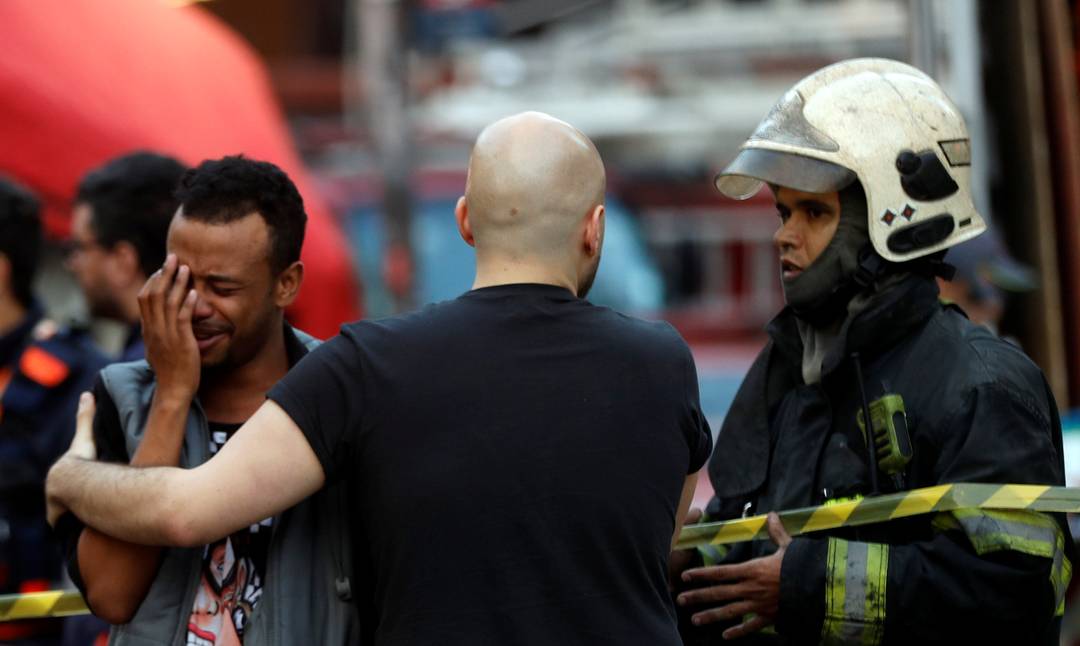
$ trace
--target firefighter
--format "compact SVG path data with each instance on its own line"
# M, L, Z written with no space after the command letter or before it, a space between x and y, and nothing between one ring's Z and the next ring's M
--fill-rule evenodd
M780 226L773 239L779 253L786 306L768 325L769 340L746 376L721 429L708 469L715 496L704 511L706 520L721 520L953 482L1064 484L1058 411L1042 373L1020 350L967 319L959 309L940 302L935 278L950 276L944 252L986 229L970 197L970 143L961 114L932 79L908 65L881 59L857 59L831 65L807 77L781 98L715 183L723 195L745 200L767 184L775 197ZM749 643L812 644L1057 643L1065 589L1072 569L1065 546L1071 542L1062 518L1033 512L969 509L790 538L773 515L768 526L772 540L672 555L672 574L687 644L711 644L739 636ZM870 442L887 440L893 449L872 454L863 430L869 417Z
M61 555L45 523L43 484L48 467L65 449L73 433L72 421L80 392L89 388L94 374L104 365L106 359L95 351L85 335L61 328L45 318L31 287L40 257L41 231L38 202L28 191L0 177L0 594L42 591L56 586L61 577ZM0 644L42 645L59 643L59 619L0 623Z

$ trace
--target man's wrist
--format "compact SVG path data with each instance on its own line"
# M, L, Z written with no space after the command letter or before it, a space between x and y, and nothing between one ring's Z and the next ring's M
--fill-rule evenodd
M194 396L190 393L178 388L160 388L155 392L152 403L153 407L164 413L168 413L177 414L185 412L189 409Z
M48 472L46 480L46 496L48 501L56 503L66 504L66 491L70 476L69 472L72 466L82 459L72 455L69 450L63 454L53 465Z

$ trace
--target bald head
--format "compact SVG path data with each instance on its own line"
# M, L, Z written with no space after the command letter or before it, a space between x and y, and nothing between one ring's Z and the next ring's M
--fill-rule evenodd
M605 171L597 149L586 136L565 122L538 112L526 112L499 120L486 128L478 138L471 156L465 196L471 228L478 254L492 253L513 258L568 258L574 256L576 236L588 214L604 201Z

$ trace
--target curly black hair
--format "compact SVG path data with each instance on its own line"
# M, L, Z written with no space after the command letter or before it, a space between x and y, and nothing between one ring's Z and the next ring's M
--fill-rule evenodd
M285 172L272 163L249 159L240 154L215 160L207 160L185 173L176 192L185 218L216 224L232 222L257 212L267 224L271 246L269 258L271 270L275 276L298 260L303 243L307 218L302 197L294 184Z
M10 180L0 176L0 253L7 258L11 266L11 283L15 297L23 307L29 307L33 301L32 285L39 263L43 237L39 201L30 191Z
M147 151L139 151L113 159L86 174L78 186L76 203L85 203L91 207L90 224L98 243L109 249L122 241L130 243L136 251L143 275L149 276L164 263L166 252L166 241L169 225L179 205L174 194L180 179L187 167L174 158Z

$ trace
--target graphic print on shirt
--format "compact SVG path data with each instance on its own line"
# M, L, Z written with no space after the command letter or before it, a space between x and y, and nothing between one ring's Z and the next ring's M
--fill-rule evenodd
M244 632L262 594L264 574L272 527L271 518L204 547L203 564L199 586L189 621L186 645L191 646L238 646L243 643ZM211 455L219 450L239 425L212 424L210 448Z

